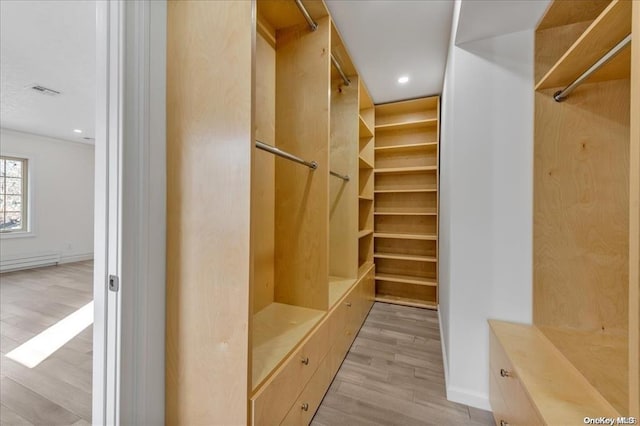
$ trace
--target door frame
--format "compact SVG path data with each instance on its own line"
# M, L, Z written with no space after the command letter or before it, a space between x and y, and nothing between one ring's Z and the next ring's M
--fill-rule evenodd
M148 0L131 2L116 0L97 0L96 5L96 95L94 269L94 298L93 425L145 424L164 424L164 378L166 187L165 95L166 69L166 1ZM116 293L108 289L109 275L118 276L119 288Z

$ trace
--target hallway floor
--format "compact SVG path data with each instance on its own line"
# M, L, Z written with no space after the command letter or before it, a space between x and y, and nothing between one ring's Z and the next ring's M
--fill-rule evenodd
M311 425L317 426L430 425L467 425L474 426L494 424L491 413L448 401L445 396L445 384L437 311L380 303L375 303L315 416Z
M0 274L0 425L89 425L91 420L92 350L92 325L87 328L34 368L29 368L6 357L6 354L91 301L93 290L93 261L88 261Z

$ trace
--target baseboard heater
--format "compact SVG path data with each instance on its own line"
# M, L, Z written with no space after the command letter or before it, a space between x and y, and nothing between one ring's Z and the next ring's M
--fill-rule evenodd
M50 252L48 253L32 254L28 255L12 256L0 259L0 272L8 272L23 269L27 269L46 266L57 265L60 261L60 253Z

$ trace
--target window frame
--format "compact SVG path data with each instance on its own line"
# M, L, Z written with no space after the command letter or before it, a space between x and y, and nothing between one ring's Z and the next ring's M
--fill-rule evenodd
M21 222L21 228L19 229L4 230L0 229L0 237L6 238L10 236L16 237L21 236L31 236L30 216L31 210L30 206L31 196L30 180L31 158L26 156L7 154L0 155L0 160L9 161L20 161L22 164L21 183L21 193L20 195L22 199ZM5 175L1 177L5 182L5 189L3 194L5 198L5 211L1 214L6 215L6 189L7 191L6 182L6 164L5 166Z

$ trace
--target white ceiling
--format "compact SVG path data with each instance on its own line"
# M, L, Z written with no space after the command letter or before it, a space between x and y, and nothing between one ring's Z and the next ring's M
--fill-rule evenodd
M551 0L462 0L458 25L455 41L457 45L470 41L488 38L510 33L534 28Z
M441 93L451 30L454 0L325 0L353 60L364 80L375 104ZM409 82L403 85L398 83L398 78L404 75L410 76Z
M86 142L82 137L94 137L95 105L95 37L96 29L95 2L86 0L54 1L22 1L0 0L0 127L80 142ZM30 89L35 83L62 92L57 96L47 96ZM82 134L73 133L74 128L82 130Z

